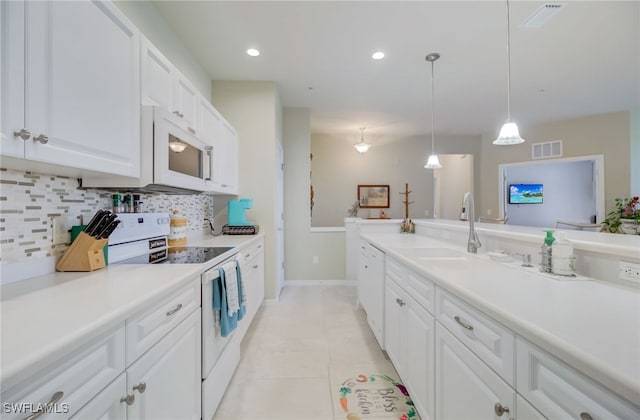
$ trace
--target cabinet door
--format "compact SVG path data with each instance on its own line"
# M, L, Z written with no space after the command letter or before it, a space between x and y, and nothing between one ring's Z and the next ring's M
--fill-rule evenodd
M182 120L186 129L193 134L196 134L198 106L199 95L197 91L190 81L176 69L176 75L174 81L174 108L173 113L179 116Z
M434 408L435 378L435 331L435 318L411 298L407 298L406 333L406 360L405 364L406 378L403 378L409 390L412 399L419 413L425 418L435 419L435 412Z
M385 348L390 358L399 374L402 378L406 378L404 345L406 338L406 311L404 307L406 304L404 294L400 288L388 277L386 278L385 301Z
M126 380L126 374L123 373L115 380L73 416L70 418L73 420L82 420L93 419L110 420L125 419L127 412L126 410L127 404L120 400L125 397L127 393Z
M132 365L127 369L127 387L128 393L134 395L135 399L132 405L128 407L128 419L152 419L156 420L167 419L200 419L201 385L200 309L198 309L173 330Z
M209 145L212 149L211 165L209 177L207 181L207 191L222 192L222 171L221 160L224 153L224 145L221 138L222 130L222 123L220 114L215 109L204 97L200 98L198 125L197 131L199 137Z
M368 244L368 250L370 263L369 278L369 287L370 307L367 316L368 322L380 346L384 349L384 299L385 253Z
M25 2L3 1L0 4L0 56L1 60L0 75L0 152L3 156L24 157L25 140L18 136L14 136L14 132L18 132L25 128L24 113L25 100L24 93L24 40Z
M225 192L229 194L237 194L238 190L238 138L237 133L233 127L227 122L223 120L221 136L224 146L222 177L222 181L221 185Z
M439 420L456 419L473 420L506 419L513 415L516 395L512 388L477 357L461 342L444 328L440 323L436 321L436 387L435 418ZM496 403L509 410L500 417L496 412Z
M361 241L360 243L358 273L358 300L364 311L368 313L370 309L369 288L370 266L369 255L367 251L368 242Z
M517 395L516 419L521 420L546 420L546 418L521 396Z
M170 61L146 38L142 35L141 44L141 96L142 105L147 105L158 106L170 113L173 111L174 72L174 68Z
M139 32L113 4L100 1L65 2L50 1L46 2L26 2L26 102L25 126L31 131L32 140L25 142L25 159L127 176L139 177L140 137Z

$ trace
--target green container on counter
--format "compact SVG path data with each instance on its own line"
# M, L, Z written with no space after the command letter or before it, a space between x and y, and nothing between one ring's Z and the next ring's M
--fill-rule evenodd
M71 227L71 242L73 242L81 232L85 230L86 226L87 225L77 225ZM103 256L104 254L105 265L108 265L108 244L103 247Z

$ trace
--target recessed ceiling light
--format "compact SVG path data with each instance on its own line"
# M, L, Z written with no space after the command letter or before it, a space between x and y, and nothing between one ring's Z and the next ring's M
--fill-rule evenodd
M260 53L257 49L251 48L246 51L246 53L250 56L255 57L260 55Z
M374 53L373 52L372 58L376 60L380 60L380 59L384 58L385 54L383 53L384 52L378 51Z

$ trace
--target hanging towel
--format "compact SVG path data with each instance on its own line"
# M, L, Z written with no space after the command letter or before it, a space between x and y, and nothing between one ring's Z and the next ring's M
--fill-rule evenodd
M238 264L235 260L224 264L221 268L224 273L224 286L226 290L227 312L228 316L232 316L240 310L240 296L238 272Z
M221 267L219 270L220 277L214 280L213 295L213 308L216 319L219 317L220 330L220 334L222 337L226 337L232 333L237 326L238 317L240 312L239 311L230 316L228 314L225 283L225 272Z
M238 312L238 320L242 320L244 315L246 312L246 294L244 284L242 279L240 262L235 261L237 262L236 267L236 272L238 288L239 309Z

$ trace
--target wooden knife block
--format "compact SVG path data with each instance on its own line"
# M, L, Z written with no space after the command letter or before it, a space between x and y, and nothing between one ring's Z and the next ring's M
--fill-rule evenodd
M56 265L56 271L93 271L105 267L105 262L103 250L109 239L97 239L81 231L78 236L65 253Z

